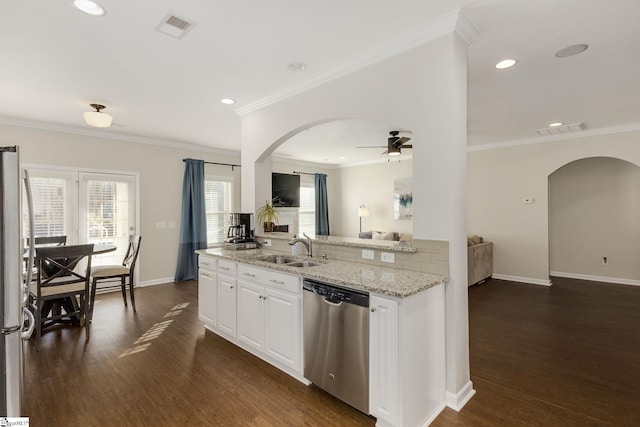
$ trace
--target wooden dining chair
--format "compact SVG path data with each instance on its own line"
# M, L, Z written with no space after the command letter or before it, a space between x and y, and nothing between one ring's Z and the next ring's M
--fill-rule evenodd
M129 287L130 294L133 311L136 311L134 291L134 273L136 262L139 252L141 240L141 235L130 235L128 248L121 265L105 265L93 267L91 273L92 278L91 295L91 300L89 310L89 319L92 319L98 280L108 282L119 281L119 283L100 288L105 289L121 288L123 298L125 306L127 306L126 287Z
M30 284L30 293L35 309L36 347L39 352L43 325L47 322L52 323L70 323L78 321L80 325L85 327L86 340L90 339L90 329L87 321L89 293L89 285L93 244L86 245L56 246L36 248L35 259L36 271L36 280ZM55 301L65 307L65 312L51 309L51 304L46 304ZM55 270L50 276L44 272L44 266L51 267ZM45 311L45 304L50 307ZM80 299L79 304L76 297Z

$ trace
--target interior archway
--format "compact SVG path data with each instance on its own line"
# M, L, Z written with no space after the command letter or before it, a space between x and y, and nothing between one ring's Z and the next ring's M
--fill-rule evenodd
M640 267L637 262L637 255L640 251L640 167L628 161L611 157L591 157L573 161L559 168L549 175L549 277L564 277L615 283L640 284Z

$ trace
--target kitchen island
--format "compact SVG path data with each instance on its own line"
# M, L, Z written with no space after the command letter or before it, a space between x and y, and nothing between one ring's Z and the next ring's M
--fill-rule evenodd
M302 313L302 278L318 280L349 288L368 292L370 296L369 337L369 413L376 417L378 426L417 426L429 424L444 407L445 389L444 286L448 277L335 259L312 258L314 266L300 266L292 261L304 261L305 257L293 257L282 252L260 249L238 251L219 248L199 250L199 316L206 328L286 372L307 385L302 366L303 354ZM280 264L273 262L278 255L289 257L288 263Z

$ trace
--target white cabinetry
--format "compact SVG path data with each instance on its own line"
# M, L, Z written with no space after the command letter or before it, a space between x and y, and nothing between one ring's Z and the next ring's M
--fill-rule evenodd
M199 262L198 295L198 315L200 320L207 326L215 328L217 323L217 262L216 258L199 255Z
M397 299L380 295L370 295L370 413L377 417L377 426L417 426L429 424L443 407L445 384L444 286L444 285L437 285L427 290L403 299Z
M300 277L271 271L240 264L238 268L238 304L238 339L296 372L301 372L301 349L302 345L301 326L301 314Z
M398 302L389 299L370 296L370 361L370 413L375 416L387 420L393 420L397 418L398 410L398 370L399 366L398 353Z
M236 337L236 289L237 285L236 272L236 264L232 262L220 260L218 263L218 284L217 307L218 314L217 325L217 329L232 337Z

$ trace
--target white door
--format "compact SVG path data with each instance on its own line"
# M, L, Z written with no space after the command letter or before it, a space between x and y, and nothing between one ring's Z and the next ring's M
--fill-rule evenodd
M301 301L299 296L293 296L267 288L266 289L264 302L266 306L265 333L266 335L266 351L270 356L291 367L298 371L300 370L301 359L300 355L301 341L301 318L300 311Z
M129 235L136 234L136 177L132 175L104 173L79 172L79 241L83 243L106 244L113 244L117 247L116 251L96 256L92 260L92 265L117 264L121 263L127 250L129 241Z
M236 335L236 279L223 275L218 275L218 297L217 301L218 307L218 317L217 322L219 330L224 332L233 337L237 336Z
M257 349L262 351L264 346L264 311L263 294L264 288L244 281L238 281L238 294L237 317L238 321L237 328L237 337L242 341Z

